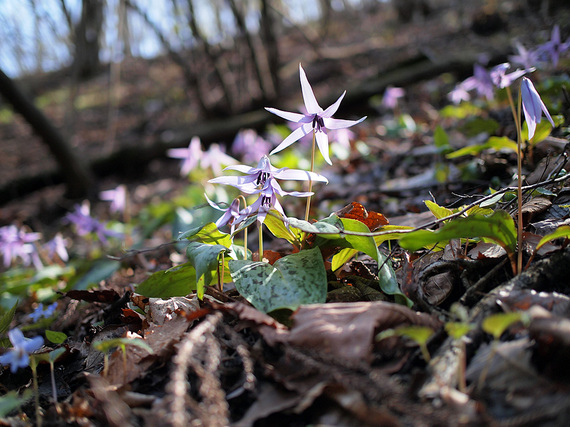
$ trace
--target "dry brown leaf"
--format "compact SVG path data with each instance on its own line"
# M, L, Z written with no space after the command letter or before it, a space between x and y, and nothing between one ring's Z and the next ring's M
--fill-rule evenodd
M418 325L427 326L436 330L441 327L441 322L434 317L424 313L415 312L404 306L392 303L378 301L374 302L335 303L301 306L293 315L294 324L289 333L277 333L268 329L261 332L268 344L282 343L305 349L310 349L323 352L332 357L339 358L351 362L371 361L374 336L380 331L403 325Z

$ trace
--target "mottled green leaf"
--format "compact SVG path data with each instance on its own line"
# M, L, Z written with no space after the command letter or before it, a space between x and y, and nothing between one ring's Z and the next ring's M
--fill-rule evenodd
M277 210L272 209L268 214L265 219L264 224L272 234L276 237L285 239L291 243L295 245L299 245L299 239L290 228L285 225L284 220L281 214Z
M279 309L285 309L296 310L301 304L324 303L326 299L327 285L327 278L322 257L319 248L313 248L281 258L273 265L263 262L257 262L242 260L229 260L229 266L237 291L259 310L267 313Z
M232 245L232 240L230 235L219 231L215 223L211 222L201 227L197 227L183 233L179 236L179 240L184 239L198 241L202 243L226 246L224 247L228 248Z

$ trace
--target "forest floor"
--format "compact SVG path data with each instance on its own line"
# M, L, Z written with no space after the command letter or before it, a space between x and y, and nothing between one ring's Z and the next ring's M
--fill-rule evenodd
M555 167L564 166L566 139L554 133L535 149L525 166L528 184L541 183L550 191L548 201L527 203L525 272L515 277L505 253L480 244L450 245L443 251L410 256L405 250L380 247L391 258L401 290L415 303L412 310L370 285L377 278L378 265L363 255L330 278L327 303L303 306L289 317L276 319L257 310L233 290L208 289L202 302L192 295L162 299L142 298L131 291L151 273L171 267L183 258L172 244L172 224L166 224L141 244L152 251L123 257L120 268L94 288L67 291L58 302L58 314L48 329L66 334L65 353L54 366L58 403L54 405L49 363L38 366L40 406L44 425L155 425L159 423L214 426L317 425L353 426L372 425L567 425L570 421L570 252L561 241L550 245L530 259L540 235L568 220L568 188L544 178ZM486 151L467 160L446 161L433 142L436 126L444 127L455 150L475 141L463 133L466 121L441 117L439 113L456 82L469 76L461 69L407 85L396 112L381 107L382 92L336 114L342 118L370 117L356 128L351 155L320 171L331 183L316 193L314 214L321 218L353 202L363 203L370 212L381 212L392 224L418 226L435 220L424 204L425 199L453 209L473 202L490 188L509 187L516 172L516 154L502 151ZM295 112L300 101L298 65L301 61L318 99L340 96L341 88L349 90L421 55L436 63L452 57L503 56L515 38L524 43L548 38L554 21L522 12L505 12L506 27L485 37L471 32L457 11L441 11L408 25L398 24L392 15L372 14L333 22L319 59L297 32L282 42L284 93L294 94L273 107ZM34 94L37 103L62 129L82 156L92 159L126 146L144 146L188 129L199 118L178 68L165 57L152 60L128 59L121 64L121 81L111 86L108 71L78 86L73 111L68 102L72 87L52 83L40 91L37 81L23 82ZM134 164L101 179L101 190L127 184L133 216L165 200L186 199L189 182L179 175L179 160L157 158L140 170ZM43 145L21 118L11 115L5 105L0 112L0 183L53 170L56 166ZM65 200L63 184L14 198L0 210L0 225L18 223L48 234L61 227L61 214L77 201ZM428 327L435 331L423 349L412 339L395 336L377 341L378 332L411 325ZM134 346L112 352L108 360L91 343L116 337L143 337L152 352ZM30 389L31 372L28 368L12 374L6 367L0 372L1 392ZM526 312L494 339L482 325L494 313ZM33 398L0 422L22 426L37 420ZM501 125L494 135L513 137L514 127L506 104L490 114ZM16 314L15 323L25 324L38 295L30 295ZM449 324L467 325L469 332L455 340ZM109 217L105 204L92 204L92 213ZM120 93L117 108L109 110L110 92ZM300 203L287 214L303 216ZM567 22L568 9L556 15ZM146 313L145 319L135 313L137 308ZM276 240L270 249L283 249ZM413 122L398 120L402 113ZM514 205L502 206L513 214ZM75 235L74 244L83 245Z

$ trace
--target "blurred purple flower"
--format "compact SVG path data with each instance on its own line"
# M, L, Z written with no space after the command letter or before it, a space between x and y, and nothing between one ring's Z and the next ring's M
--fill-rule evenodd
M236 159L226 154L222 148L218 144L212 143L207 152L203 153L200 164L203 169L211 168L215 175L221 174L223 165L230 165L238 163Z
M57 307L57 302L55 302L48 306L44 309L43 303L40 303L36 309L29 315L30 319L34 322L36 322L42 318L48 318L52 316L54 314Z
M54 254L57 254L62 261L66 262L69 258L64 239L60 233L57 233L54 238L45 244L45 246L48 251L48 256L53 259Z
M515 64L522 65L526 69L530 69L537 65L539 58L538 52L535 50L527 50L522 44L517 42L515 46L517 50L517 54L515 55L509 56L509 61Z
M522 70L518 69L509 74L506 73L509 68L511 67L509 63L503 63L494 67L490 72L491 79L494 85L499 88L503 89L509 86L516 80L528 72L534 71L534 67L528 70Z
M183 160L180 172L181 176L186 176L194 169L198 166L203 154L199 137L196 136L192 138L188 148L176 148L167 150L167 156L173 158L181 159Z
M101 200L112 202L110 208L111 212L124 212L126 205L126 201L127 193L125 185L119 185L114 189L106 190L99 193Z
M338 98L336 102L324 110L320 106L317 101L303 69L301 65L299 65L300 76L303 98L307 114L294 113L266 107L266 110L285 119L302 125L291 133L279 146L272 150L270 154L274 154L282 150L295 142L307 134L314 132L317 145L326 162L332 164L329 156L328 149L329 142L326 130L330 130L350 127L363 121L366 117L354 121L350 120L337 119L331 118L338 109L346 91Z
M28 233L21 229L19 229L14 225L0 227L0 252L3 253L3 265L8 268L13 260L20 258L25 266L32 264L38 269L43 268L37 249L33 243L41 238L41 233Z
M470 77L465 80L460 84L466 92L467 91L476 90L478 95L484 97L488 100L492 100L494 97L494 85L490 74L483 66L479 64L474 64L474 74Z
M539 46L538 51L540 54L544 54L548 56L553 66L555 67L558 65L559 59L561 54L570 49L570 38L565 41L566 42L561 42L560 29L558 25L554 25L551 35L551 39L547 42Z
M471 97L469 93L465 88L464 82L457 84L455 88L448 94L448 98L450 99L452 103L457 104L458 104L462 101L468 101L472 98Z
M385 91L382 100L382 105L386 108L392 110L396 108L399 99L405 96L405 92L403 88L398 87L388 86Z
M534 135L536 129L536 125L541 121L543 112L554 128L555 126L552 118L530 79L524 77L521 84L521 94L523 111L528 128L528 139L530 140Z
M75 225L77 232L80 236L84 236L90 233L96 234L101 243L106 244L107 242L107 237L116 237L120 238L124 235L121 233L106 229L106 224L94 218L90 214L90 209L88 203L84 203L81 205L76 205L74 211L65 215L65 220Z
M25 338L22 332L17 328L8 331L8 336L14 348L7 350L9 351L0 357L0 364L5 365L11 364L11 372L15 373L19 368L23 368L29 366L29 354L34 352L40 349L44 342L43 338L39 336L29 339Z
M261 157L268 154L271 147L271 144L263 138L257 134L256 130L250 129L243 129L238 132L232 144L232 152L235 154L240 155L243 162L246 163L258 162Z

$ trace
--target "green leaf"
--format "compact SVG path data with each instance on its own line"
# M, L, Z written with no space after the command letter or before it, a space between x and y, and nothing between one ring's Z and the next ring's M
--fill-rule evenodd
M420 346L424 359L429 362L430 356L427 347L427 342L429 339L435 332L432 328L426 326L412 325L407 326L401 326L397 328L385 330L376 336L376 342L393 336L402 336L410 339Z
M463 102L458 105L449 105L443 108L440 112L441 116L445 118L452 118L463 119L467 117L477 115L482 113L482 109L469 102Z
M374 239L377 246L380 246L383 242L391 240L398 240L406 234L405 230L406 231L414 229L415 228L410 226L390 225L386 225L381 228L378 232L386 232L390 231L390 233L382 234L375 234ZM400 230L403 232L395 232Z
M135 287L135 291L140 294L147 297L166 298L177 296L186 296L197 288L196 279L196 270L189 262L168 270L155 272L145 280Z
M445 218L453 214L453 212L451 209L440 206L436 203L429 200L425 200L424 203L436 218L439 219Z
M555 231L542 237L535 249L535 252L539 250L543 246L547 243L559 238L566 238L566 239L570 238L570 226L566 225L563 225L558 227Z
M9 311L6 312L0 319L0 335L4 335L8 330L13 319L18 305L18 301L16 301L16 302Z
M33 395L33 390L28 389L20 396L17 391L11 391L7 393L0 397L0 418L3 418L7 416L13 411L17 409L26 403Z
M533 138L529 141L531 145L535 145L547 138L551 134L552 130L552 126L548 120L542 120L537 124ZM521 139L524 141L528 141L528 126L525 120L521 133Z
M50 352L49 353L49 362L52 363L56 362L59 357L63 354L65 353L66 349L65 347L60 347Z
M484 132L492 136L499 128L499 124L496 120L487 118L488 119L477 117L471 120L470 120L462 126L461 125L461 130L469 137L473 137L480 134Z
M183 233L179 237L180 240L185 239L198 241L206 244L221 245L228 248L232 245L232 240L230 235L219 231L215 223L211 222L201 227L194 228Z
M299 246L299 239L290 228L285 225L284 220L280 212L276 211L275 209L271 209L265 219L264 224L272 234L276 237L285 239L294 245Z
M443 128L439 125L435 128L434 135L434 142L435 146L441 149L448 148L449 146L449 140L447 134Z
M468 323L460 322L447 322L445 325L445 329L448 335L454 339L458 339L462 337L474 328L474 325Z
M342 231L342 224L337 216L333 214L329 217L323 220L313 223L295 218L288 218L290 225L304 232L309 233L320 234L322 237L332 239L339 238Z
M109 277L119 269L121 264L114 260L104 259L100 259L95 261L90 269L73 284L73 289L78 290L87 290L90 286L97 285L103 280L107 279Z
M486 238L500 245L510 254L515 253L517 234L514 222L508 213L502 210L498 210L489 216L485 216L476 214L463 218L457 218L449 222L436 231L420 230L409 233L400 239L399 243L403 248L411 251L415 251L423 247L429 247L440 242L446 242L452 239L465 238Z
M516 142L506 137L490 137L486 143L482 144L471 145L460 149L445 156L450 159L461 157L467 155L476 155L484 150L489 149L493 149L497 151L503 149L510 150L516 152L517 150L517 146Z
M267 263L242 260L229 260L229 266L237 291L259 310L266 313L281 309L296 310L301 304L324 303L326 299L327 285L327 277L322 257L319 249L315 248L286 256L277 260L273 266Z
M187 248L187 255L189 259L189 263L193 265L196 271L196 276L198 297L203 299L204 287L210 284L212 280L212 274L218 270L218 259L221 253L228 250L225 246L206 244L198 242L190 242ZM199 280L204 276L203 283Z
M45 335L47 339L51 342L55 344L62 344L67 339L67 335L65 333L61 332L53 331L45 329Z
M492 335L497 341L506 329L515 323L521 321L524 323L526 322L525 313L519 312L510 312L508 313L500 313L488 316L483 320L482 325L482 329L486 332Z

